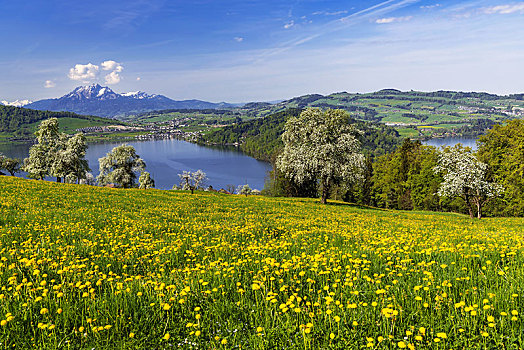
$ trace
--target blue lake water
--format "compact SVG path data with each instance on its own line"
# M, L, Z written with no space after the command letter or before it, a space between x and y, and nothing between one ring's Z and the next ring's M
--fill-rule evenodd
M470 137L450 137L448 138L437 138L424 141L423 140L423 144L433 146L440 148L442 146L453 146L460 143L464 146L470 147L474 150L478 149L476 143L476 138Z
M210 185L216 189L225 188L229 185L242 185L247 184L254 189L262 190L268 171L272 169L269 163L254 159L233 148L222 148L206 147L174 139L159 140L128 142L127 144L134 146L138 154L147 164L146 170L150 172L156 184L156 188L163 189L171 189L174 184L180 184L178 175L184 171L195 171L200 169L206 173L208 178L206 185ZM119 143L98 143L90 144L86 156L93 175L97 176L99 172L98 167L98 159L104 156L114 147L123 144ZM0 152L9 157L24 158L28 156L30 145L24 144L22 145L0 145Z

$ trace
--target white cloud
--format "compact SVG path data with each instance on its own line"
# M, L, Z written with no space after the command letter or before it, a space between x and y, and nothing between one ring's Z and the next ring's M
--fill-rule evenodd
M430 5L420 6L421 9L431 9L436 8L441 6L441 4L437 3L438 4Z
M56 87L56 83L50 80L46 80L44 84L44 87L47 88L52 88Z
M102 69L105 71L111 71L122 72L123 70L123 66L119 63L115 61L111 60L108 60L101 63Z
M109 74L105 76L105 83L110 85L119 83L121 81L121 77L118 73L117 71L114 71Z
M314 15L318 15L331 16L335 16L345 14L349 13L348 12L347 10L343 10L339 11L330 12L326 11L317 11L311 14Z
M241 42L245 39L242 37L234 37L234 40L238 42Z
M284 28L287 29L288 29L294 26L295 24L293 20L292 21L284 25Z
M500 5L486 8L484 9L484 13L489 14L509 14L517 12L524 13L524 2L518 2L520 3L512 4Z
M91 80L96 79L99 70L99 66L89 63L84 65L82 64L77 64L72 68L71 68L69 72L68 77L73 80L79 80L87 83Z
M401 22L408 21L412 19L412 16L407 16L403 17L395 17L381 18L376 20L375 23L380 24L386 24L396 22Z

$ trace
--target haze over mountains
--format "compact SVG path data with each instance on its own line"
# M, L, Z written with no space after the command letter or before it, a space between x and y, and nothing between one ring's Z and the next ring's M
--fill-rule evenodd
M79 114L100 116L105 117L114 117L155 110L170 109L212 109L229 107L233 107L236 105L224 103L215 103L198 100L190 100L176 101L162 95L150 94L140 91L121 93L117 93L108 87L104 87L98 84L94 84L86 86L80 86L76 88L71 92L59 98L41 100L23 105L24 107L37 110L64 111L74 112Z

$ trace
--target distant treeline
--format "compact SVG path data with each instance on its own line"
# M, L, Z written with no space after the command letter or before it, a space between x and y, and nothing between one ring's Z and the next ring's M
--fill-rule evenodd
M207 144L225 145L239 143L240 147L245 153L258 159L270 161L279 151L283 144L280 137L283 132L286 121L291 117L298 116L303 110L299 108L293 108L280 112L265 117L239 123L219 129L201 137L198 143ZM372 124L352 119L351 122L363 133L360 139L365 154L378 156L394 150L399 144L399 135L397 131L390 127L380 124Z
M449 91L443 91L443 90L431 92L408 91L404 92L399 90L393 89L382 89L372 94L375 95L402 95L415 96L437 98L446 98L455 100L459 99L470 98L476 98L486 100L495 100L500 99L506 97L488 93L482 92L471 92ZM507 98L513 98L517 95L511 95Z

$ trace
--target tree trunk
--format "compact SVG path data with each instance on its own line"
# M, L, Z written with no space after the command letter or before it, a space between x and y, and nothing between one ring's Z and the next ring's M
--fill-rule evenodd
M477 191L477 196L474 197L474 201L476 205L477 209L477 218L480 219L481 219L482 215L482 207L484 203L482 200L482 199L478 190Z
M329 188L328 181L323 181L322 186L321 203L323 204L327 204L327 200L329 193Z
M481 219L482 215L482 203L481 205L480 200L477 204L477 218L480 219Z
M470 200L469 195L466 190L465 197L465 201L468 208L470 218L473 219L474 219L473 209Z
M62 181L61 177L56 176L58 177L56 177L56 182L61 183Z

